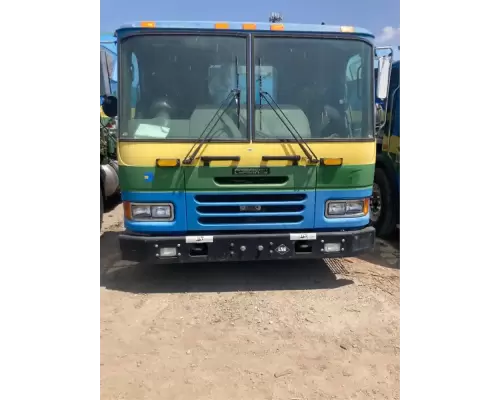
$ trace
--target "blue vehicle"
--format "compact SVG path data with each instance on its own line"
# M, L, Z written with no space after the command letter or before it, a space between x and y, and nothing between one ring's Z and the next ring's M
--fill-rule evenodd
M371 203L371 221L373 226L375 226L378 236L383 237L391 237L399 226L400 204L400 61L397 61L392 64L389 89L389 97L384 101L380 102L380 106L385 114L385 122L378 138L376 164L373 193Z

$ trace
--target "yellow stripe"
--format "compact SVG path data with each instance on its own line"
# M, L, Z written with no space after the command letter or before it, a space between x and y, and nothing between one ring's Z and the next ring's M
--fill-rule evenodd
M291 163L286 161L275 161L261 162L262 155L301 155L300 165L307 165L307 159L297 143L211 143L203 145L195 160L190 166L197 166L202 162L198 159L202 156L240 156L240 161L236 164L243 167L252 166L285 166ZM157 158L177 158L182 161L193 145L192 143L154 143L120 142L118 158L120 165L129 166L154 166ZM342 143L325 142L321 143L308 143L318 158L343 158L343 165L362 165L375 163L376 153L375 142L364 142ZM210 164L214 166L232 166L236 163L229 161L217 161Z
M392 136L384 135L383 137L382 146L382 150L391 153L395 154L399 154L400 152L400 137L398 136Z
M382 150L384 151L388 151L389 147L389 137L388 135L384 135L382 139Z
M389 140L389 150L387 150L391 153L398 154L400 153L400 137L398 136L391 136Z

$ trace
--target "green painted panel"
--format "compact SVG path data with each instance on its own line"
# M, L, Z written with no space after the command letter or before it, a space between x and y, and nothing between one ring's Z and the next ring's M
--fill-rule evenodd
M327 167L323 166L318 168L317 179L317 189L340 189L359 188L372 186L373 182L375 168L375 164L369 164L367 165L346 165L339 167L331 166Z
M144 167L138 167L120 166L119 171L120 187L122 191L184 191L184 174L182 168L166 168Z
M316 187L321 190L328 189L343 189L367 187L372 185L374 174L374 164L368 165L346 165L338 167L312 166L308 167L300 166L276 167L269 167L269 172L249 181L250 176L241 174L237 175L233 174L234 167L189 167L165 168L120 166L119 173L121 190L126 191L130 190L139 191L181 191L185 190L189 192L202 191L244 191L267 190L271 191L290 190L310 190Z
M271 191L290 190L301 190L314 189L316 180L316 167L294 166L287 167L240 168L226 167L209 167L185 168L185 174L186 190L189 192L202 191L244 191L267 190ZM242 171L264 171L269 173L256 176L245 174L234 174L235 170Z

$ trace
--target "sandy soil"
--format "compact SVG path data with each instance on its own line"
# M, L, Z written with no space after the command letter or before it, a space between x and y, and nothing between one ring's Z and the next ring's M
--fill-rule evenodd
M285 263L217 264L171 266L139 266L127 264L120 260L117 244L117 234L122 228L122 210L120 205L105 215L101 240L101 400L180 399L237 399L290 400L309 399L399 399L399 253L397 245L379 241L376 253L366 258Z

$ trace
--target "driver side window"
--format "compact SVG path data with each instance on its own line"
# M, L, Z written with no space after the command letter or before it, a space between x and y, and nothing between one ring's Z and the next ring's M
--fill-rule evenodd
M361 86L364 72L361 58L359 54L357 54L349 59L346 68L346 74L345 78L346 84L346 100L347 102L346 107L352 128L354 133L361 129L362 112L361 108L362 104Z
M131 105L131 118L135 118L135 113L138 101L140 101L140 96L139 75L139 71L137 59L135 53L132 53L131 58L131 70L132 80L130 89Z

